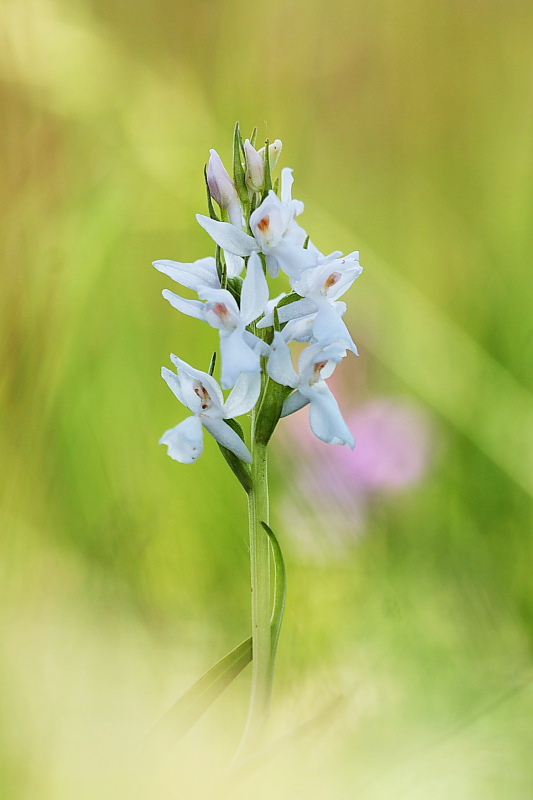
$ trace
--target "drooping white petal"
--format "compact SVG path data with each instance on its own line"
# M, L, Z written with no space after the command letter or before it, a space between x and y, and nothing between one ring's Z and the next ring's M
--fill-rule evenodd
M248 448L237 433L225 422L221 419L213 419L207 418L202 420L204 425L217 441L225 447L233 452L240 459L248 463L252 463L252 457Z
M168 448L168 455L175 460L182 463L193 463L199 458L203 451L203 436L202 425L197 416L191 416L177 426L165 432L160 440L160 444L165 444Z
M217 274L216 263L214 257L207 257L191 263L183 263L170 260L162 260L154 261L153 264L158 270L182 285L195 291L204 286L209 286L213 288L220 288L220 282Z
M248 413L255 405L259 397L261 386L261 373L242 372L236 382L234 387L224 405L224 418L233 418Z
M346 348L358 355L357 348L346 325L334 306L325 300L320 305L313 326L313 336L319 342L335 340L345 342Z
M226 335L221 335L220 342L220 346L222 358L222 370L221 381L222 387L226 389L234 386L241 372L260 372L260 358L259 354L249 347L243 338L244 328L241 327Z
M352 450L355 445L354 437L348 428L342 416L336 400L325 382L321 381L314 386L307 392L303 390L310 401L310 423L313 433L324 442L334 444L347 444Z
M213 220L205 215L197 214L196 217L198 222L222 249L238 256L247 256L260 248L254 238L250 236L230 223Z
M207 373L194 368L174 354L171 354L171 360L178 369L179 373L180 383L183 389L184 379L187 377L206 387L208 393L213 404L214 412L221 416L224 399L221 389L216 379Z
M175 308L185 314L198 319L204 319L204 305L201 301L187 299L180 296L169 290L164 289L162 293L163 297Z
M268 361L267 368L269 376L278 383L282 385L294 387L298 386L298 376L293 366L291 352L281 333L276 330L271 346L271 354Z
M249 259L247 267L247 273L242 285L241 300L241 320L246 325L259 317L264 311L269 298L269 289L263 269L260 257L257 253L252 253Z
M309 403L309 399L302 394L297 390L290 395L285 401L282 410L281 416L285 417L301 409Z

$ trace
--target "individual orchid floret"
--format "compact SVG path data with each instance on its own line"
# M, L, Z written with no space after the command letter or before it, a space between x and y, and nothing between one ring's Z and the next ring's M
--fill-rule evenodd
M282 170L281 201L272 189L259 207L251 214L249 222L253 237L229 224L212 219L204 215L197 215L197 220L216 242L223 249L240 256L247 256L254 252L261 252L265 255L267 266L272 277L277 277L281 267L290 277L298 277L303 270L315 266L318 262L317 252L313 249L305 249L306 232L298 224L295 219L303 210L303 202L292 199L292 169Z
M352 450L355 444L353 436L346 425L336 401L324 379L332 375L337 365L346 356L346 346L341 342L317 343L309 346L301 354L299 360L299 375L294 368L290 349L281 332L275 331L267 369L271 378L278 383L296 390L285 401L281 416L287 416L310 403L310 423L313 433L320 439L328 443L339 444L347 444Z
M244 147L246 162L245 180L248 187L255 192L259 192L263 190L265 181L265 164L263 158L253 146L247 138L244 143Z
M240 307L231 293L227 289L203 287L198 291L200 301L186 299L168 290L163 290L163 296L177 309L188 315L205 321L220 332L220 341L222 360L222 372L221 383L224 388L229 388L235 384L241 372L261 372L260 356L268 354L269 348L263 341L246 329L246 326L263 314L268 300L269 290L258 253L253 253L248 261L247 273L242 285Z
M344 257L336 259L337 253L327 257L321 256L321 262L318 266L302 271L299 277L291 279L292 288L302 298L282 306L278 310L279 323L288 323L284 329L284 337L286 341L308 341L312 339L316 341L343 341L348 349L357 354L357 348L342 318L346 310L346 304L338 299L348 290L362 271L359 261L359 252L354 252ZM259 329L272 326L274 320L273 309L258 324Z
M174 394L193 414L177 426L165 432L159 443L167 445L170 457L182 463L194 463L203 452L203 427L207 429L221 445L229 450L243 461L251 463L252 457L249 449L237 433L224 420L231 419L246 413L255 405L259 396L261 380L259 375L243 373L226 401L217 381L207 373L195 369L175 355L170 356L177 369L177 374L166 368L162 367L162 376Z
M270 168L272 171L276 167L282 150L282 141L277 138L274 142L269 145L268 149L268 153ZM257 151L259 155L264 161L265 157L265 148L264 146Z
M236 188L219 155L214 149L210 149L210 157L207 169L207 181L209 190L212 197L217 203L221 209L227 211L231 224L242 230L243 224L242 210Z

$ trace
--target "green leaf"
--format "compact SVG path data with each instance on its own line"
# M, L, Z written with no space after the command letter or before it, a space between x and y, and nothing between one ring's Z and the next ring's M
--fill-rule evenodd
M274 601L271 622L271 641L272 665L274 661L285 608L287 591L286 582L286 569L281 549L278 540L270 526L262 521L261 523L269 538L273 554L275 571L274 596Z
M225 289L227 284L227 270L225 260L222 256L222 250L218 244L216 247L216 263L217 273L220 283L222 289Z
M184 736L232 682L252 660L253 650L252 637L248 637L216 663L181 696L152 729L152 733L171 728L174 734L180 737ZM286 575L284 561L278 541L271 528L263 522L262 524L270 540L275 566L275 586L274 601L271 619L271 634L273 663L279 637L286 599Z
M280 309L279 308L283 306L288 305L299 300L303 297L295 292L291 292L283 298L278 302L276 308Z
M243 165L244 151L244 146L240 130L239 122L237 122L234 130L233 153L233 173L235 186L246 215L250 205L248 191L245 180L245 170Z
M207 710L210 706L252 660L252 638L249 637L221 659L213 666L183 695L174 704L154 727L153 732L169 728L180 737L186 734L195 723Z
M269 147L269 140L267 139L265 143L265 149L264 160L265 164L264 177L264 187L262 195L262 198L265 199L272 188L272 181L270 164Z
M241 276L234 276L227 279L227 288L231 293L237 302L240 308L240 303L241 297L243 280Z
M236 476L247 493L251 491L253 485L250 470L248 465L240 459L230 450L219 443L217 443L226 461ZM239 435L243 442L245 442L245 436L241 425L234 419L226 419L225 422Z
M253 130L250 137L250 142L253 147L255 147L257 139L258 130L257 126L254 126Z

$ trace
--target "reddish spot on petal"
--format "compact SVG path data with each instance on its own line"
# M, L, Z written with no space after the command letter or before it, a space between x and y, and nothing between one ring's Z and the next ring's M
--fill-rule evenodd
M341 277L341 273L337 272L333 272L328 278L325 283L324 286L325 291L327 291L339 281Z
M201 406L202 410L207 410L211 405L211 399L209 394L205 386L198 382L194 389L195 394L200 398L202 402Z
M216 302L213 307L213 310L220 319L224 319L229 317L230 313L227 307L224 303Z
M266 216L260 220L257 226L260 232L264 234L269 230L270 226L270 219L268 215Z

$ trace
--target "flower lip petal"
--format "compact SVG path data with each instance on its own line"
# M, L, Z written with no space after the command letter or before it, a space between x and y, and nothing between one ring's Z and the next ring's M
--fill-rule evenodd
M225 390L234 386L241 372L255 372L260 373L261 369L260 360L260 355L248 346L245 340L244 335L245 331L244 326L242 326L225 335L221 334L220 344L222 359L222 370L221 383Z
M321 381L313 387L311 391L305 393L310 400L310 423L313 433L324 442L332 444L347 444L352 450L355 445L354 437L344 421L336 400L325 382Z
M197 416L191 416L177 426L165 432L160 440L160 444L168 445L168 455L175 460L181 463L193 463L199 458L203 451L204 446L202 425Z

